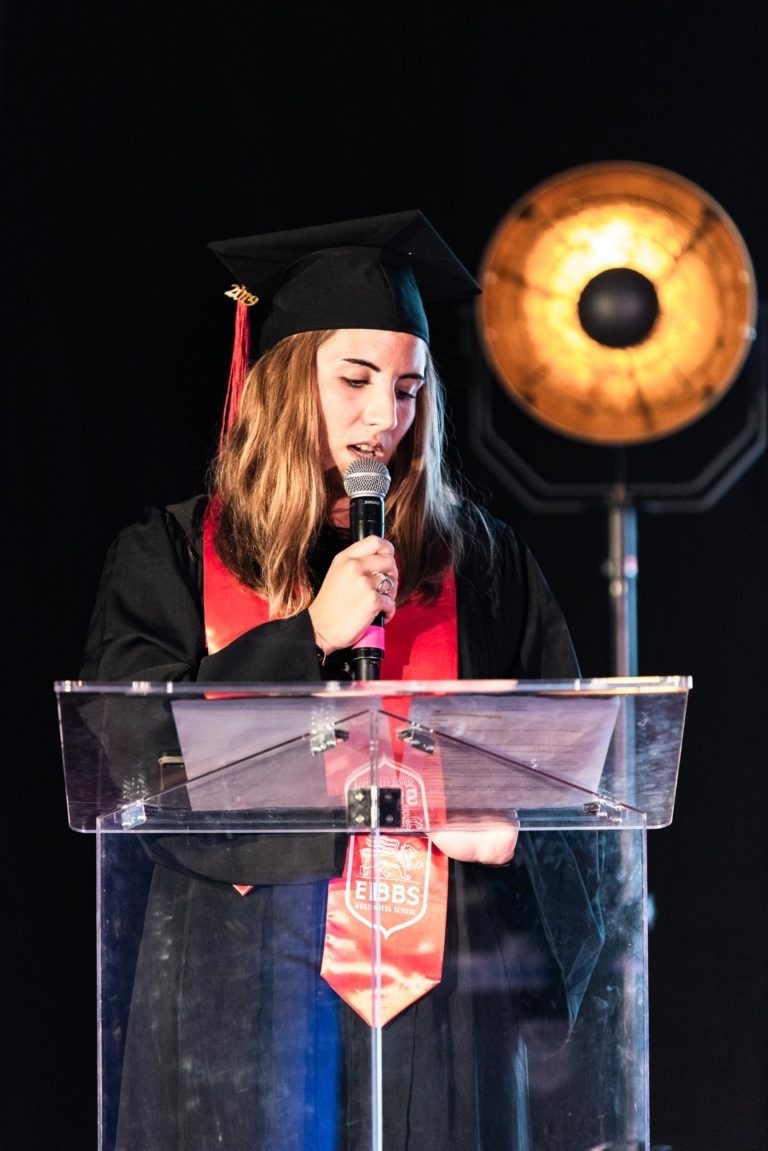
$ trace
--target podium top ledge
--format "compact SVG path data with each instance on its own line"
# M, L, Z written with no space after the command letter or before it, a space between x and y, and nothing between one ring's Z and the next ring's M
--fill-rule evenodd
M220 683L161 681L108 681L55 680L54 689L57 695L173 696L178 698L231 695L259 698L352 696L358 698L372 698L420 695L589 695L634 695L687 693L692 687L692 676L676 676L605 677L543 680L490 679L476 680L434 680L287 682L242 682Z

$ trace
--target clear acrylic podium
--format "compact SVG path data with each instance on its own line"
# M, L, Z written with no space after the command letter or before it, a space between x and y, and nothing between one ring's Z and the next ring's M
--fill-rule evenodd
M538 1007L542 970L519 923L509 929L525 958L505 988L484 988L478 994L515 1016L515 1052L495 1042L475 1066L474 1081L450 1087L443 1150L642 1151L649 1149L646 832L671 823L690 679L684 677L626 679L290 684L87 683L66 681L56 684L69 823L73 830L96 833L98 884L99 1151L174 1151L217 1146L226 1151L395 1151L419 1145L430 1151L429 1126L418 1136L398 1028L376 1024L390 939L423 916L422 896L410 885L408 838L515 823L521 832L514 864L554 843L598 845L601 862L596 914L601 946L571 940L558 952L558 923L551 892L569 898L556 864L545 893L532 883L557 963L593 948L567 1022ZM342 873L347 907L365 932L372 1025L363 1021L320 979L311 900L328 885L324 875ZM181 951L178 937L194 920L205 931L203 997L195 991L194 956ZM168 1049L156 1039L155 1020L169 1020L186 1035L178 1067L169 1072ZM153 1111L153 1142L143 1146L125 1132L125 1110ZM520 1094L514 1116L500 1079L507 1063L525 1069ZM207 895L231 895L232 917L218 928L205 909ZM365 871L353 876L343 857L352 836L364 847ZM489 1112L468 1131L464 1093ZM485 869L496 892L507 881L504 867ZM433 1065L420 1073L443 1082L438 1045ZM254 956L253 982L243 979L242 955ZM233 965L224 932L237 937L238 963ZM157 883L166 884L165 903L157 903ZM242 917L268 899L252 922ZM259 1135L247 1126L259 1111ZM196 1123L210 1132L196 1143Z

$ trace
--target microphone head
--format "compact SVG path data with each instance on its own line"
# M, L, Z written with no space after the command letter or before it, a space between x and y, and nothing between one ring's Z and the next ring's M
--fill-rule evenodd
M343 483L346 494L351 498L369 496L385 497L390 487L391 478L386 465L380 460L373 457L353 460L344 472Z

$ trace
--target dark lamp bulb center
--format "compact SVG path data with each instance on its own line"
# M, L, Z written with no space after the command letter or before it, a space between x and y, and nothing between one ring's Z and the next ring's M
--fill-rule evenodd
M588 282L581 294L578 304L578 312L581 325L586 333L597 342L612 348L630 347L642 343L651 332L659 313L658 297L653 283L644 275L631 268L611 268L600 273Z

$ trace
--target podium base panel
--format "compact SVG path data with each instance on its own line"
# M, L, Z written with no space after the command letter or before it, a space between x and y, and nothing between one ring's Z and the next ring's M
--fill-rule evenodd
M245 861L254 835L99 835L99 927L100 1151L251 1151L595 1151L648 1149L647 1062L645 831L595 832L523 832L511 866L452 865L442 982L382 1028L371 1028L321 979L327 884L325 877L254 887L244 896L232 887L232 862ZM372 955L378 955L376 927L370 927Z

